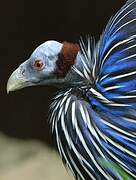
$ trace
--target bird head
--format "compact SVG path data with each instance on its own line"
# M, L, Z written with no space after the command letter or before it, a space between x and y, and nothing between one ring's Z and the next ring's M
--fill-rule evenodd
M66 82L67 76L71 70L71 68L76 62L77 56L79 49L79 48L78 44L68 43L69 42L60 43L56 41L47 41L39 46L39 47L35 49L30 58L20 65L11 75L8 81L7 86L7 92L13 91L24 88L25 87L39 85L43 85L58 84Z

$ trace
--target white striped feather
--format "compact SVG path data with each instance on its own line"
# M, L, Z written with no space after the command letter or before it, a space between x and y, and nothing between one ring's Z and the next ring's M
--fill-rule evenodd
M119 16L122 17L122 15L124 12L126 10L132 5L136 2L136 0L133 1L129 4L128 5L123 7L114 17L112 20L112 21L109 22L110 25L109 30L110 32L112 27L113 28L116 21L118 22L117 19L119 18L120 20Z
M70 104L71 97L68 97L65 105L65 115L67 112L68 108Z
M77 74L83 78L85 77L83 73L74 66L72 68Z
M86 117L87 125L87 126L91 134L96 138L100 145L101 143L101 142L96 130L95 129L91 123L91 119L90 118L92 117L90 117L87 109L85 107L84 109Z
M95 159L93 155L89 149L85 141L81 132L79 128L77 128L76 131L81 143L83 146L85 150L89 156L91 160L97 168L104 176L106 179L109 179L109 177L103 170ZM75 121L77 121L76 118Z
M70 159L72 164L79 175L81 179L82 177L82 180L86 180L85 179L77 166L72 157L70 153L68 153Z
M102 67L104 63L107 58L115 48L119 47L121 45L129 42L136 38L136 35L133 35L124 40L120 41L110 48L106 54L103 58L101 65L101 67ZM128 58L129 60L129 57L124 58L122 59L127 59ZM120 62L120 61L121 60L117 61Z
M136 74L136 71L134 71L132 72L123 74L110 78L113 80L122 78L134 75Z
M85 45L85 44L82 38L81 37L80 44L80 48L81 50L79 54L78 52L78 55L81 61L82 65L82 70L80 70L74 65L73 64L72 68L79 76L85 80L85 79L89 82L91 83L92 79L91 81L92 76L95 80L96 77L95 76L96 61L97 62L96 58L96 54L97 54L95 50L95 42L89 35L87 38L87 45Z
M107 105L117 107L127 107L132 106L127 104L116 103L112 101L109 100L100 93L94 89L92 88L90 89L89 89L88 93L90 91L92 94L96 96L99 100Z
M55 131L57 135L57 141L59 152L61 151L60 143L58 139L57 122L60 121L61 121L61 126L63 130L65 137L69 146L69 147L73 148L74 146L72 141L68 133L68 131L65 124L65 114L66 114L64 110L66 105L69 106L71 106L70 99L68 103L67 100L68 101L66 97L65 100L63 96L63 106L59 107L58 106L58 111L56 119L56 126ZM103 170L99 165L93 156L88 147L85 141L84 140L83 136L78 126L77 119L75 112L75 102L73 102L72 105L71 111L72 119L72 123L76 130L76 132L80 140L80 141L83 145L87 153L91 159L92 161L99 170L105 177L107 180L109 177ZM82 105L78 106L80 107L79 109L83 118L83 120L85 120L87 125L88 125L87 121L92 121L89 119L89 115L87 115L82 107ZM91 139L98 152L100 153L103 158L105 158L104 155L98 146L93 139L93 138ZM95 134L93 129L91 130L92 127L89 127L90 131L94 137L95 135L97 140L98 138L98 136L96 136L96 131ZM77 150L76 153L76 154L80 161L81 156L78 152ZM59 101L59 105L62 104L62 99L60 103ZM73 150L75 151L75 147ZM84 158L84 162L86 161ZM85 170L89 173L89 171ZM84 165L83 168L85 168ZM61 117L60 115L61 113ZM67 102L67 105L66 103Z
M136 120L125 117L122 118L127 121L128 121L128 124L130 122L135 123L136 126Z
M88 128L89 129L91 134L90 139L92 142L94 146L98 152L101 156L102 157L105 159L105 157L99 146L97 145L95 141L92 137L94 136L98 141L101 145L100 140L97 134L97 133L94 128L91 124L91 120L86 108L82 105L81 106L81 102L80 104L79 102L80 112L83 118L83 122L84 120Z
M95 165L104 176L108 179L109 177L102 169L98 164L96 160L94 158L92 154L87 146L86 142L85 142L82 134L78 127L76 115L75 110L75 106L76 106L75 102L71 103L70 100L71 100L70 97L64 98L64 95L60 101L60 98L58 104L60 105L56 107L59 109L56 109L55 107L53 114L57 113L55 117L54 114L52 118L56 118L52 120L55 121L55 125L56 139L58 147L59 153L61 156L62 157L62 152L63 154L64 157L64 150L62 151L62 147L60 138L58 134L57 124L59 120L60 122L61 120L61 126L68 144L70 148L72 148L79 160L80 162L82 158L82 161L87 164L87 161L82 157L81 159L81 154L76 149L68 133L65 123L65 115L68 112L66 111L65 113L65 107L67 110L69 106L72 106L71 111L71 117L74 128L75 126L76 131L81 143L82 143L85 148L86 151L89 156L92 160ZM89 122L89 115L85 113L85 112L81 105L80 106L80 110L84 120L86 120L86 124L88 120ZM98 146L92 138L92 141L98 152L104 157L104 154L103 154ZM89 172L89 175L92 179L92 176L85 166L83 164L83 167L88 174ZM93 136L95 136L97 134L92 131L94 130L92 130L89 132L93 132ZM74 166L78 171L77 167L75 167L75 163L72 161ZM98 136L95 138L98 139ZM78 172L80 175L80 176L82 175ZM65 159L66 160L67 158L65 157ZM92 169L91 165L90 168ZM61 108L60 106L61 104Z
M136 57L136 54L132 54L134 55L131 55L127 57L121 59L117 62L124 62L122 61L126 60Z
M127 148L120 145L120 144L115 142L107 136L104 137L107 139L108 143L109 142L114 146L119 149L123 152L124 152L134 157L135 158L136 158L136 154L132 152L127 149L125 149Z
M136 95L129 96L125 95L127 96L118 96L112 97L115 99L132 99L136 98Z
M114 35L123 28L128 25L134 22L135 20L136 22L136 18L133 19L127 22L121 26L115 31L114 32L112 35Z
M71 139L70 140L70 147L72 147L74 152L75 152L75 153L79 160L82 159L82 162L83 160L86 164L87 162L76 149ZM68 139L67 136L68 138L68 133L66 129L66 127L64 123L65 123L64 120L64 113L61 118L61 122L62 128L65 132L63 133L66 135L66 139ZM70 154L69 155L69 156L71 160L74 167L82 178L83 178L83 177L76 165L73 160ZM75 118L74 120L75 117L75 111L74 113L75 109L75 102L73 102L72 107L72 118L74 122ZM87 172L88 174L89 172L90 177L93 179L95 179L91 177L93 177L87 169L83 166L83 168L85 168ZM75 126L77 129L78 127L77 126L77 122ZM91 169L93 168L89 165L91 168ZM75 122L72 123L75 124ZM73 117L74 115L74 119ZM69 143L69 140L68 141Z
M111 86L109 87L108 87L103 90L108 91L109 91L121 88L122 87L124 86Z
M65 112L63 112L60 118L61 119L57 119L61 121L61 126L64 133L66 139L69 146L70 148L71 146L71 142L72 144L71 140L70 135L69 137L68 131L65 124L65 120L64 117L65 119L64 113Z
M113 159L117 161L126 172L128 172L128 175L129 173L132 177L136 178L136 176L132 173L131 172L126 165L115 156L106 148L105 149L105 150Z
M132 152L123 147L119 144L114 142L113 140L101 133L99 129L95 126L95 128L91 125L91 121L92 121L87 109L86 106L79 101L73 100L70 90L69 93L65 93L65 97L64 94L60 96L59 95L59 99L54 101L56 105L56 101L58 101L58 105L56 107L58 108L53 108L53 110L51 118L52 118L51 123L55 124L56 140L58 145L58 149L61 156L66 156L63 148L61 144L61 140L58 134L57 125L58 122L61 121L61 127L64 133L66 139L70 149L71 148L72 148L82 165L84 165L82 163L83 161L86 165L88 163L81 155L76 148L73 143L68 133L67 127L66 126L65 121L67 121L66 117L67 113L70 113L68 110L70 106L71 108L71 119L73 126L75 129L80 141L85 149L90 158L100 172L108 179L109 177L101 168L93 156L93 155L89 149L84 139L83 135L78 126L77 118L76 113L76 107L78 107L78 109L84 122L85 122L92 136L90 140L91 140L98 153L102 156L101 157L105 158L105 157L100 147L102 146L100 142L100 140L99 136L106 142L110 143L114 146L127 153L134 157L136 157L136 155ZM127 140L132 140L128 137L135 137L135 135L127 132L121 129L102 119L102 123L104 123L113 129L121 133L123 137ZM106 149L107 153L109 154L118 162L122 165L125 170L130 174L132 174L127 168L125 164L123 163ZM94 136L98 141L100 145L101 146L98 146L93 138ZM97 95L97 92L91 89L91 92L96 95L99 96L99 92ZM130 121L131 121L136 123L133 119L125 118L123 119ZM67 157L65 157L65 160L70 168L71 169L70 165L68 161ZM85 166L83 166L86 172L89 173ZM76 166L75 168L75 162L74 164L74 168L78 170ZM89 176L92 178L90 174Z
M128 15L132 12L136 10L136 8L132 9L125 14L115 23L114 22L114 27L116 27L121 21L127 17L127 15ZM112 26L112 28L113 28L113 27Z
M72 173L75 178L75 174L71 165L66 155L62 146L61 141L59 141L60 143L60 147L61 153L63 156L62 160L64 160L65 160L66 164L71 172L72 172ZM65 159L63 159L63 158L64 158Z
M79 160L82 166L88 174L90 177L91 178L94 180L96 179L92 176L92 175L84 165L83 163L84 163L93 171L94 171L92 167L87 161L78 151L73 143L72 142L72 147L74 152L76 156ZM72 156L71 157L72 159Z
M108 137L104 135L107 140L107 141L120 150L125 152L129 154L135 158L136 156L135 154L130 152L131 151L125 150L127 149L123 147L113 141ZM122 164L122 168L131 175L136 178L136 175L132 173L131 174L131 170L129 170L128 166L127 166L115 156L106 148L105 149L115 160L121 164Z
M101 119L102 123L103 123L112 128L113 129L114 129L119 132L122 133L120 134L121 136L127 140L129 140L133 142L134 143L136 143L136 142L134 142L131 138L134 138L136 137L132 134L127 132L122 129L121 129L118 127L108 122L103 119ZM129 136L130 138L126 137L126 136ZM123 135L121 135L121 134L125 134ZM125 135L126 135L125 137L124 135Z
M112 179L112 178L107 171L107 174L99 164L89 148L84 138L83 132L79 129L78 118L77 113L80 114L83 121L85 123L89 134L90 132L90 139L97 152L101 157L106 158L101 148L102 147L114 160L120 164L123 169L131 175L136 178L136 177L124 163L106 148L101 144L101 139L105 142L112 144L116 148L123 152L136 158L136 154L132 152L128 149L120 144L115 142L109 137L100 131L96 124L92 123L92 120L87 108L77 97L73 100L73 95L71 95L72 88L67 91L59 94L54 98L54 103L51 104L52 113L50 118L50 122L52 126L52 133L56 133L56 140L60 156L64 159L66 163L71 170L75 177L76 176L74 170L75 169L79 175L79 179L85 180L84 175L80 171L77 165L74 161L72 155L68 149L72 149L75 155L78 159L85 172L89 175L91 179L96 180L89 171L88 168L89 168L95 173L92 167L84 157L80 153L75 145L69 134L67 125L67 121L71 121L73 128L78 136L79 140L87 154L90 158L92 162L98 170L107 180ZM74 66L72 68L79 76L91 83L92 76L96 83L97 80L102 81L110 75L110 73L105 75L99 79L96 76L96 71L98 60L98 52L97 47L95 50L95 43L88 37L86 46L82 38L80 44L82 54L79 53L83 68L82 71ZM125 13L125 12L136 0L135 0L130 3L126 4L115 16L110 22L109 32L116 26L125 18L136 9L136 8L132 9ZM109 49L103 58L101 65L102 66L108 57L114 50L122 45L126 45L127 43L127 48L122 50L126 51L132 48L136 48L136 44L128 46L128 44L136 39L136 34L117 43ZM109 106L122 107L131 106L126 104L120 104L109 100L96 90L91 87L88 91L101 102ZM102 123L106 124L106 125L119 133L125 139L135 143L131 138L136 138L136 132L127 132L124 130L101 118ZM58 131L58 122L59 122L63 131L68 147L67 152L68 158L62 145L61 138ZM112 33L112 37L119 31L131 23L135 22L136 18L134 18L129 21L123 24ZM112 78L112 80L117 79L125 78L136 74L136 71L127 73L121 74ZM126 96L115 96L116 99L132 98L136 98L136 96L131 94ZM115 90L123 86L109 86L103 90L108 91ZM136 53L127 57L121 59L116 63L124 61L131 58L136 57ZM123 117L121 118L130 122L136 123L133 119ZM67 119L67 112L68 114L69 119ZM129 92L133 93L134 91ZM69 111L71 108L71 112ZM74 168L73 170L72 165Z
M130 169L129 171L127 166L128 165L126 165L115 156L114 157L114 153L113 155L109 150L103 146L103 148L105 148L105 151L116 161L120 164L121 164L123 169L127 172L133 177L136 178L136 176L132 173L131 173ZM104 134L96 127L96 129L98 133L103 140L108 143L108 142L109 138ZM117 148L119 148L120 151L122 149L116 145L119 145L115 143L114 143L112 140L110 141L109 142ZM130 137L132 135L134 138L135 136L135 134L133 134L133 135L129 133ZM118 128L114 127L116 130L120 130ZM111 124L110 126L113 128L113 127ZM129 151L128 151L126 152L131 152ZM108 122L107 124L109 125ZM125 133L126 135L126 132Z

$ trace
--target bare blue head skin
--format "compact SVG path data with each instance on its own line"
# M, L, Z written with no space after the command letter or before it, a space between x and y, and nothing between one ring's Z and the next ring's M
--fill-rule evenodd
M63 44L56 41L47 41L39 46L32 54L28 60L27 60L18 67L11 75L8 81L7 86L7 92L13 91L24 88L24 87L40 85L51 85L49 84L56 85L68 85L77 84L81 82L81 80L79 76L78 78L72 67L68 72L65 77L59 77L54 73L56 69L56 63L58 59L58 56L63 46ZM80 59L79 54L78 52L74 66L80 66Z

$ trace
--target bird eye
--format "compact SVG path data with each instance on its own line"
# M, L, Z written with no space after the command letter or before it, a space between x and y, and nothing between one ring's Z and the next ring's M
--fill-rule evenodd
M33 67L37 70L42 70L43 69L45 65L43 61L41 60L35 60L33 64Z

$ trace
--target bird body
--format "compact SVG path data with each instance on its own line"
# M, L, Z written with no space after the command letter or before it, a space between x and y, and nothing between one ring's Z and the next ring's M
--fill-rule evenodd
M64 43L59 43L55 41L47 41L36 49L30 58L19 67L11 76L8 81L7 90L11 91L28 86L52 84L60 86L63 90L58 93L54 98L50 108L50 113L49 124L53 140L64 163L71 171L77 180L122 179L136 179L136 0L128 0L125 4L108 23L97 45L92 38L88 37L85 41L81 38L80 45L80 50L78 44Z

